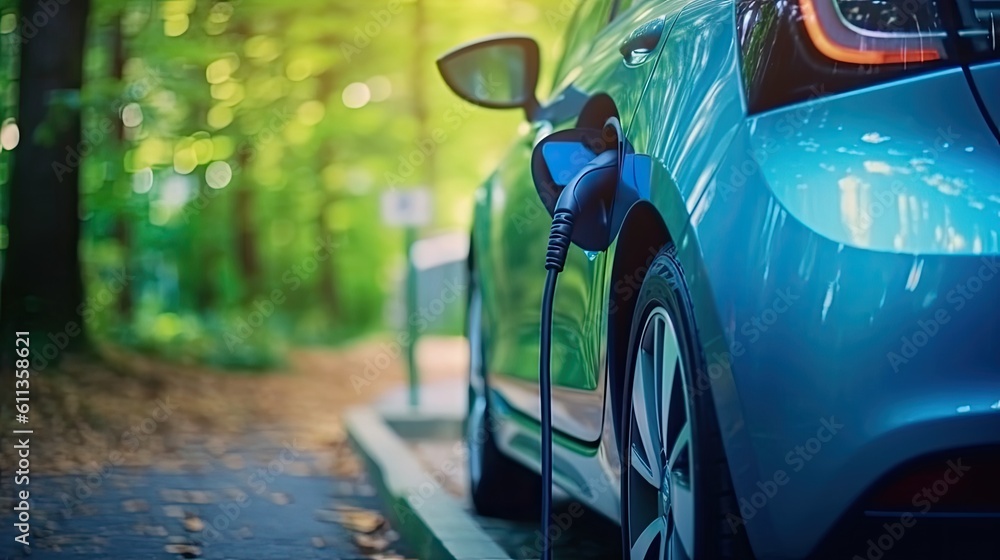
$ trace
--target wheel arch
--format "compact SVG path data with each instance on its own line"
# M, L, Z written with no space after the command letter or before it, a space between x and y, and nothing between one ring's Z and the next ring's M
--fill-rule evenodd
M641 284L652 261L663 247L672 242L674 238L656 207L648 201L640 200L629 209L617 238L609 285L607 358L608 388L610 395L612 420L617 441L622 442L621 423L625 373L628 359L630 331Z

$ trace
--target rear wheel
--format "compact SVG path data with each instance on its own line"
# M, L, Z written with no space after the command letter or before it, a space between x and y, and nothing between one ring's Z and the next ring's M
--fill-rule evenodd
M468 335L470 347L469 404L466 428L471 497L476 510L483 515L513 519L538 518L540 506L541 481L539 476L501 453L496 444L495 436L496 422L492 417L488 399L488 388L485 363L485 350L482 332L482 296L475 274L472 274L469 291L468 320Z
M622 497L622 524L624 556L632 559L749 558L749 551L736 508L726 461L709 390L694 391L696 376L705 371L701 348L698 342L690 298L672 247L668 247L654 259L641 288L633 322L623 406Z

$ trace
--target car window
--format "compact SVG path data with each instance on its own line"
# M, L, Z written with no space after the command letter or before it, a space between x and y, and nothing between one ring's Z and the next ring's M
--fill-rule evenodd
M609 21L614 0L584 0L573 14L564 34L562 55L557 65L552 91L557 94L568 85L570 72L581 64L589 53L595 38L600 31Z

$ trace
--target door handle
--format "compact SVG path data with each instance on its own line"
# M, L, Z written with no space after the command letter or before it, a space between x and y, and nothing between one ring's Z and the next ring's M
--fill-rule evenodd
M663 35L665 20L665 16L661 16L643 24L631 32L621 45L619 50L627 65L636 66L648 60L655 50Z

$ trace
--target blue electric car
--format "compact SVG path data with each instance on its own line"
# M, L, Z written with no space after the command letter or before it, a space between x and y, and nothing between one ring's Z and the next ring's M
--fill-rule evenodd
M569 21L552 83L539 84L538 45L526 36L493 37L452 51L439 62L442 75L458 95L481 106L523 109L527 123L498 168L477 190L470 259L469 335L472 353L468 427L472 498L482 513L508 516L538 511L540 431L538 370L539 322L549 217L536 192L531 163L534 146L554 132L575 127L598 130L613 118L636 158L627 180L637 193L608 250L595 252L572 247L556 291L552 336L554 481L573 497L621 524L623 552L629 558L919 558L1000 557L1000 201L1000 1L989 0L581 0Z

